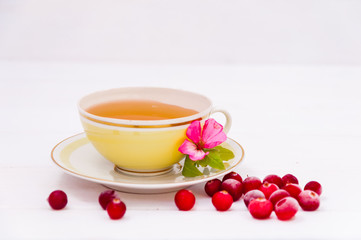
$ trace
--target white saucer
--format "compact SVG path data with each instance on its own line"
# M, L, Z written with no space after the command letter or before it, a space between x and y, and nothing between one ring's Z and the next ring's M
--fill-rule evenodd
M173 170L162 175L144 177L128 175L114 170L114 164L107 160L98 153L86 137L85 133L81 133L66 139L57 144L53 149L51 153L52 160L62 169L68 174L90 181L99 183L115 190L132 193L161 193L175 191L222 176L233 170L243 159L244 153L242 146L235 141L229 138L226 142L221 145L231 149L234 153L235 157L225 163L226 170L203 169L206 175L191 178L182 176L181 172L183 161L173 166Z

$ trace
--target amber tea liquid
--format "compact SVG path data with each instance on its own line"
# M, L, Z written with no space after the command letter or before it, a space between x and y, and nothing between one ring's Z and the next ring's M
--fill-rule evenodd
M121 119L132 120L161 120L177 118L185 117L193 115L199 112L194 110L185 108L179 106L148 100L120 100L118 101L113 101L96 105L93 106L87 109L87 112L98 116L105 117Z

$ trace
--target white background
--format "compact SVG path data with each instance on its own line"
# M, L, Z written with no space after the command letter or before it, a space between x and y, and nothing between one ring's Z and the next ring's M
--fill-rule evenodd
M0 239L332 239L361 239L359 224L361 194L358 190L361 154L361 1L227 1L138 1L94 1L0 0ZM76 107L77 100L84 94L98 90L125 86L161 86L195 91L208 96L216 105L228 108L234 119L229 136L239 142L245 149L246 157L237 170L244 177L254 175L261 178L271 173L282 175L292 173L298 177L302 186L310 180L319 180L324 187L319 210L311 213L300 211L292 221L280 222L273 213L270 219L263 221L253 220L241 200L234 204L229 212L217 213L200 185L191 187L197 198L195 208L189 212L178 212L173 202L174 193L145 195L119 193L129 208L123 220L111 221L98 205L97 196L105 187L64 174L50 159L50 150L60 141L82 131ZM47 196L55 189L62 189L68 194L69 204L62 212L51 211L46 201Z
M361 33L360 29L361 15L361 2L356 0L297 0L293 1L279 0L225 0L221 1L209 0L77 0L0 0L0 59L8 60L45 61L107 61L127 63L171 63L202 64L206 63L277 64L361 64Z

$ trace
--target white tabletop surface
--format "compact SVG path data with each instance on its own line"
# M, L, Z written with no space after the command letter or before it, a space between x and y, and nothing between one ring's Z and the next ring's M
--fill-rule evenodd
M361 156L361 66L306 66L284 65L262 66L241 65L221 66L153 65L155 66L104 64L4 62L0 63L0 138L1 153L0 168L0 239L360 239L361 194L358 188ZM210 97L215 105L227 108L233 117L233 125L228 136L239 142L245 149L245 159L236 170L244 178L248 175L262 178L271 173L281 175L291 173L298 177L302 186L310 180L318 180L323 186L320 208L314 212L299 211L294 219L286 222L277 220L274 212L268 220L256 220L251 217L242 200L235 202L228 212L217 212L200 184L190 187L197 199L194 209L188 212L178 211L173 200L175 193L144 195L118 192L127 206L127 211L123 219L113 222L100 207L97 201L99 193L107 189L101 185L66 174L50 160L50 151L60 141L82 131L76 107L77 101L80 97L93 91L124 86L162 86L195 91ZM69 202L65 209L60 211L51 210L46 200L49 194L55 189L62 189L68 194ZM215 116L221 122L222 116Z

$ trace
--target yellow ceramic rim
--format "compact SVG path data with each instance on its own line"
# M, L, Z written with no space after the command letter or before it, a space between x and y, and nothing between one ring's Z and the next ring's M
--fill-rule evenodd
M195 120L204 118L204 116L208 116L212 111L213 107L212 101L207 97L201 94L193 92L180 89L167 88L159 87L126 87L122 88L116 88L104 90L93 92L84 96L79 100L77 105L79 113L84 117L89 118L89 120L96 120L104 123L105 124L118 124L124 127L131 127L138 126L142 127L146 126L153 127L151 126L160 127L168 127L173 124L178 124L183 125L189 122L189 123ZM207 106L206 106L197 113L189 116L179 118L160 120L134 120L120 119L107 117L103 117L92 114L88 112L83 108L82 103L85 99L99 94L106 93L113 93L117 91L141 91L148 90L174 92L184 94L191 95L203 100L207 102Z
M133 124L135 125L123 124L110 122L104 121L97 119L89 117L82 113L80 113L81 117L82 117L90 121L101 124L110 126L126 128L166 128L179 126L191 124L194 121L200 120L199 121L206 119L208 116L204 116L200 118L189 121L182 122L178 123L171 124L155 125L139 125Z

